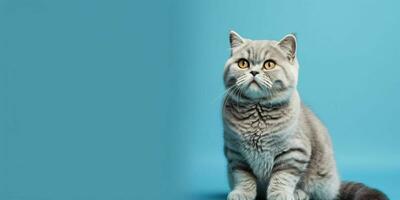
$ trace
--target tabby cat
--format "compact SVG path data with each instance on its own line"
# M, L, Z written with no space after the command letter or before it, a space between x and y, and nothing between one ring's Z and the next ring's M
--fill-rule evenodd
M299 94L296 88L298 80L298 72L299 66L296 54L296 37L291 33L279 41L269 40L252 40L243 38L232 30L230 34L231 57L227 60L224 71L224 82L227 94L224 100L223 109L224 135L224 152L228 162L228 177L231 191L228 195L228 200L253 200L257 197L269 200L332 200L336 199L347 200L353 199L362 200L384 200L388 199L382 192L368 187L360 183L346 182L341 182L337 170L330 138L325 127L312 111L301 102Z

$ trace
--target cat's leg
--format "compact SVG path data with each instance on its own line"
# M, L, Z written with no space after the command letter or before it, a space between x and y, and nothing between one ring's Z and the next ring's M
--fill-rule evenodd
M289 149L278 154L274 159L274 165L270 177L269 184L267 190L267 200L287 200L308 199L308 193L298 190L304 188L298 188L298 183L305 173L310 159L308 151L304 148L294 147Z
M279 158L273 167L267 191L267 200L306 200L310 198L307 193L299 188L297 186L300 180L306 169L307 163L308 163L307 158L298 158L294 159L289 153L288 156L283 156Z
M312 199L325 200L331 200L336 199L337 196L339 191L340 185L340 180L338 175L336 171L336 168L329 173L325 174L313 175L313 177L307 182L310 193Z
M297 200L309 200L310 198L309 196L304 190L300 189L296 189L294 193L294 199Z
M300 176L291 172L286 170L281 170L283 171L279 171L272 174L267 191L267 200L296 200L295 196L295 192L296 186L300 178Z
M255 200L257 193L257 180L251 169L246 162L245 159L238 150L232 147L229 149L227 144L224 149L224 152L228 162L228 175L229 183L231 191L228 195L228 200Z
M228 173L230 185L232 190L228 195L228 200L254 200L256 197L257 193L256 189L257 189L256 177L249 171L244 169L233 168L230 170L228 170L229 174Z

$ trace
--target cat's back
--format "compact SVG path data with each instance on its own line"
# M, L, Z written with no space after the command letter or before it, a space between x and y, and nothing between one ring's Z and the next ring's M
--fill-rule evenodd
M319 177L323 177L329 175L336 177L337 175L336 164L334 157L334 153L332 147L331 139L328 131L326 127L313 111L308 107L302 103L301 108L301 112L299 120L299 127L309 142L310 148L312 149L311 153L310 160L307 172L308 176L304 176L307 178Z
M329 148L331 145L331 141L328 130L324 124L320 119L308 106L303 103L301 103L301 110L299 120L299 127L307 136L311 141L318 142L322 142L322 144L327 145Z

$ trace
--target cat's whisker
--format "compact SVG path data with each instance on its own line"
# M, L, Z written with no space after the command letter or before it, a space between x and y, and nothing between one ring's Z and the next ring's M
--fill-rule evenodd
M236 95L238 99L236 103L236 105L238 108L241 101L241 89L239 86L236 93Z
M268 89L272 88L272 85L267 82L262 81L262 82L266 87Z
M265 83L268 87L272 87L272 82L269 80L265 78L262 78L261 81Z
M237 85L240 86L247 81L245 80L244 80L240 82L239 81Z
M241 101L241 99L243 92L243 88L239 88L239 101Z
M245 81L246 81L246 77L244 76L242 76L238 78L236 84L239 85Z
M238 95L239 87L236 87L232 94L236 97L238 97ZM237 101L236 102L237 104ZM233 104L232 103L232 105L233 105ZM237 105L238 107L238 104Z
M239 77L236 83L236 85L240 86L241 85L245 82L247 81L247 77L245 75L241 75L243 76Z
M234 85L231 86L224 90L221 94L217 95L217 97L215 97L212 101L212 103L215 103L220 97L224 97L227 93L227 92L233 88L234 87L236 86Z
M224 100L223 107L223 111L225 111L226 105L228 103L229 97L230 96L234 93L237 87L236 83L235 85L234 85L227 90Z

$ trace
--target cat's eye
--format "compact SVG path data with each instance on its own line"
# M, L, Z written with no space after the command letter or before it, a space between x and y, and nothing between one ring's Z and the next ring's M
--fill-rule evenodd
M276 64L275 61L271 60L268 60L264 62L264 67L263 65L264 69L269 70L275 68Z
M244 69L249 67L249 62L245 59L240 59L237 63L239 67L240 68Z

